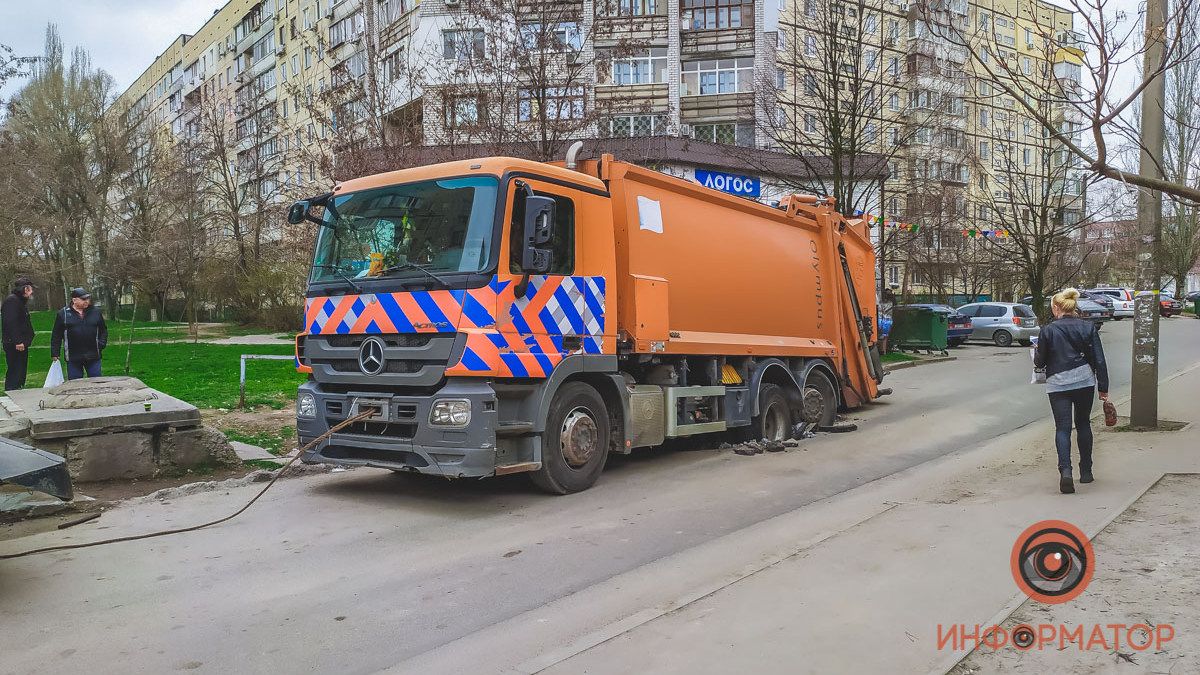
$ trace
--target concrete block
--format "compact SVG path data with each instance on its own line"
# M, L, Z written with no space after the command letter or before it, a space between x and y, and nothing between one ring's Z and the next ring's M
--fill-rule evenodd
M122 433L102 434L72 438L66 441L64 454L73 479L80 482L149 477L155 475L156 468L153 434L135 431Z
M115 431L150 429L172 426L181 427L194 427L200 424L200 412L195 406L165 394L146 389L136 390L156 396L151 400L88 408L69 408L55 407L67 404L55 395L56 389L27 389L8 393L30 421L29 434L36 441ZM95 394L96 403L111 400L109 395ZM79 395L79 390L73 390L72 397ZM150 404L150 411L145 410L146 403Z
M236 465L241 462L227 438L218 430L205 426L164 431L159 438L159 470L168 470L172 468L189 468L204 464L215 464Z

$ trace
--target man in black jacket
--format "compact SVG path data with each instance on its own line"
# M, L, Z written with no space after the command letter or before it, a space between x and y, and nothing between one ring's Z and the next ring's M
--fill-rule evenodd
M99 377L101 373L101 359L108 337L105 321L99 309L91 305L91 295L84 288L76 288L72 290L71 306L63 308L57 313L51 339L51 357L57 361L65 343L67 370L67 380L85 377Z
M28 301L35 289L29 278L21 277L14 282L11 294L6 297L0 305L0 326L7 368L5 378L5 391L22 389L26 382L29 349L34 337L34 333L28 308Z

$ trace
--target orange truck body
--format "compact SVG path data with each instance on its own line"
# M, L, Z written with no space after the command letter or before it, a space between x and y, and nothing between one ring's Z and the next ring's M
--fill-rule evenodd
M574 166L498 157L408 169L345 182L321 200L349 210L357 197L429 182L482 181L496 185L494 244L488 269L473 275L446 274L440 287L419 277L396 281L377 274L381 252L370 251L370 270L358 272L360 287L351 292L332 277L309 285L304 332L297 341L298 367L312 375L298 395L298 427L301 440L312 438L367 404L380 408L379 421L362 424L318 445L304 460L471 477L529 471L539 485L559 494L587 488L597 477L609 452L625 452L673 437L746 428L757 437L786 438L802 425L828 425L838 409L855 408L879 396L882 376L875 336L874 253L865 221L841 217L829 202L793 195L778 206L765 205L605 156ZM571 230L570 272L558 275L522 268L521 216L531 195L556 199L552 231ZM468 420L459 431L442 431L435 422L451 407ZM370 373L372 353L393 365ZM340 227L325 211L325 227ZM362 373L348 372L356 357ZM304 415L309 409L338 413Z

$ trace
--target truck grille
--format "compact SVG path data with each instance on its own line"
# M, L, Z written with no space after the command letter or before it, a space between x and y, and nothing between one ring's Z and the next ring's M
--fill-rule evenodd
M378 375L368 375L362 372L359 361L359 351L368 335L308 335L305 341L304 350L307 363L311 366L314 379L323 384L344 385L374 385L392 389L404 387L429 387L442 381L446 368L461 351L465 336L460 342L458 334L438 333L420 334L385 334L377 335L384 343L384 368Z

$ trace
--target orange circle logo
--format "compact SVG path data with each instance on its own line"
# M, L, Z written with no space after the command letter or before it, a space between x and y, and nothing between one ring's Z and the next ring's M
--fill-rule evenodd
M1014 579L1020 589L1032 599L1048 604L1056 604L1066 602L1078 596L1090 582L1094 573L1094 553L1089 539L1075 526L1064 521L1048 520L1036 523L1025 530L1014 544L1011 556L1011 567Z

